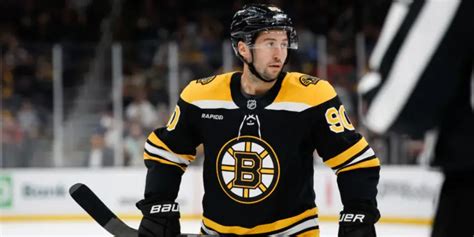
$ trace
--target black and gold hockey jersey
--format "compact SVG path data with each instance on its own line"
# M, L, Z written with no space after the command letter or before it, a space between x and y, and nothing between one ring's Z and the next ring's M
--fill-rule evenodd
M235 72L193 81L183 90L175 110L166 127L157 129L150 134L146 143L144 156L148 171L145 197L158 196L166 200L174 200L177 195L181 175L195 158L197 145L203 144L205 157L203 167L204 188L202 233L211 234L313 235L319 236L318 215L313 187L313 153L315 149L325 162L338 176L338 183L343 203L355 200L367 200L375 205L376 187L379 176L379 160L364 138L356 132L333 88L327 81L299 73L282 73L275 84L265 95L256 98L242 94L240 81L241 73Z

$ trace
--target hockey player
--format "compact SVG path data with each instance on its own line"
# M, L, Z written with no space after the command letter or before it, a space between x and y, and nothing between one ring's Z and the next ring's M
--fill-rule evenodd
M136 204L144 215L139 228L140 236L174 236L180 233L178 204L175 203L182 175L186 168L195 158L195 147L202 143L204 147L203 179L204 185L202 233L210 235L286 235L319 236L318 214L313 187L313 152L316 148L325 163L339 176L337 180L344 208L341 213L339 236L376 236L374 225L380 217L376 204L377 187L380 167L379 160L364 138L357 133L335 91L328 82L315 77L298 73L283 72L283 68L288 58L288 49L297 49L297 36L290 18L276 6L253 4L244 7L235 13L230 29L233 49L244 65L243 72L233 72L192 81L183 91L167 126L153 131L146 140L144 158L148 171L146 179L145 198Z
M474 142L474 99L473 95L474 37L473 17L474 13L474 0L464 0L441 1L436 0L417 1L394 1L387 17L378 42L370 59L370 72L362 78L359 88L367 107L365 119L367 126L376 133L397 132L421 139L428 130L437 130L437 140L434 150L434 159L432 164L441 168L445 176L432 232L432 237L455 236L473 236L472 217L474 210L474 153L472 149Z

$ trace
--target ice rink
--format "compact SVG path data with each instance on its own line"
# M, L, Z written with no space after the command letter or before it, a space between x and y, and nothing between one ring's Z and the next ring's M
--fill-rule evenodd
M92 221L70 222L65 222L56 221L54 222L4 222L0 224L0 236L4 237L23 236L41 237L52 236L112 236L96 223ZM388 224L382 224L380 223L376 225L377 233L379 237L428 237L430 233L430 227L426 225L410 225ZM321 233L320 237L333 237L337 236L337 223L321 222L320 225ZM197 220L187 221L182 221L182 233L198 233L200 226L200 222ZM127 221L126 223L135 228L139 225L139 221Z

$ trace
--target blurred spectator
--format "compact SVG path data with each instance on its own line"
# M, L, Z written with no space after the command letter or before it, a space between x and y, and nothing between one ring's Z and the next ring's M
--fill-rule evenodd
M298 56L298 61L300 61L304 64L305 63L315 63L317 59L316 36L316 35L307 28L303 23L304 22L300 22L296 24L296 29L298 33L298 50L295 52ZM302 69L304 69L304 65L301 65ZM311 73L311 71L306 71L306 73ZM296 65L296 63L292 63L292 65Z
M40 120L38 114L33 105L28 99L24 99L18 112L17 113L17 119L21 130L24 137L22 145L21 153L18 157L20 162L19 166L23 167L27 167L31 162L33 158L38 138L40 134Z
M123 91L124 101L126 106L132 101L133 101L135 96L136 96L137 91L142 90L142 88L145 88L146 84L147 81L144 73L144 69L139 66L139 65L132 63L128 64L130 65L125 66L124 79L124 87Z
M197 39L200 49L205 56L203 63L210 66L214 70L220 67L222 63L221 47L221 37L223 29L223 25L209 14L201 14L199 18L198 30L199 32ZM203 75L208 75L213 72L203 72L202 71Z
M126 159L125 166L143 166L143 148L144 150L143 144L145 143L146 139L144 132L140 124L135 122L130 122L127 135L124 140L124 144Z
M30 100L26 99L24 99L18 112L17 113L17 117L20 127L25 135L26 137L33 138L37 138L39 134L40 124L40 122L38 114Z
M125 112L127 120L137 122L147 131L151 129L156 126L156 114L157 116L156 110L147 98L147 95L143 89L136 89L133 101L127 106Z
M1 90L0 92L2 101L6 101L7 102L12 99L12 98L14 94L14 87L13 74L10 67L5 66L3 58L0 57L0 65L2 65L1 78L1 82L0 80L1 86Z
M23 134L20 126L16 119L10 111L3 110L2 113L2 124L1 128L2 136L2 160L3 164L0 165L3 167L18 167L22 162L20 161L21 157L17 155L21 150L21 146L23 141Z
M159 126L165 126L169 119L170 114L169 107L167 103L158 103L156 107L157 107L157 115L156 120L157 118L156 125Z
M85 166L90 167L95 167L93 168L112 166L114 165L114 154L113 150L105 145L104 136L102 132L96 132L90 136L90 150L86 158Z
M101 112L101 115L99 121L99 126L103 133L105 145L110 148L114 147L114 146L118 141L118 139L121 135L114 121L112 106L110 103L105 110Z
M18 39L13 33L8 32L2 35L1 41L4 46L4 63L9 67L13 68L18 66L29 65L33 65L33 59L29 52L25 48L20 45L20 41Z
M168 74L167 67L163 65L155 65L148 70L146 74L146 87L150 102L153 104L168 104L169 99L168 86L167 81L168 83L168 77L167 79ZM159 106L156 107L159 108Z

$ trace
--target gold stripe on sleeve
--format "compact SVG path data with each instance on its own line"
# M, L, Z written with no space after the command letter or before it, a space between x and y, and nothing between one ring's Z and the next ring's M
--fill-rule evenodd
M358 142L338 155L329 159L326 161L324 163L331 168L333 168L342 164L360 152L369 145L363 136Z
M380 166L380 160L377 158L373 158L375 159L372 159L358 163L354 165L346 167L342 169L335 173L337 174L348 171L356 169L367 168L376 167Z
M144 160L153 160L163 164L171 165L175 166L179 168L184 172L185 172L186 168L183 167L175 163L174 163L162 158L154 157L151 156L146 153L144 153Z
M153 145L161 147L170 152L182 158L187 160L192 161L196 158L195 157L194 155L182 154L178 154L174 152L162 141L158 138L154 132L152 132L148 137L148 139Z

